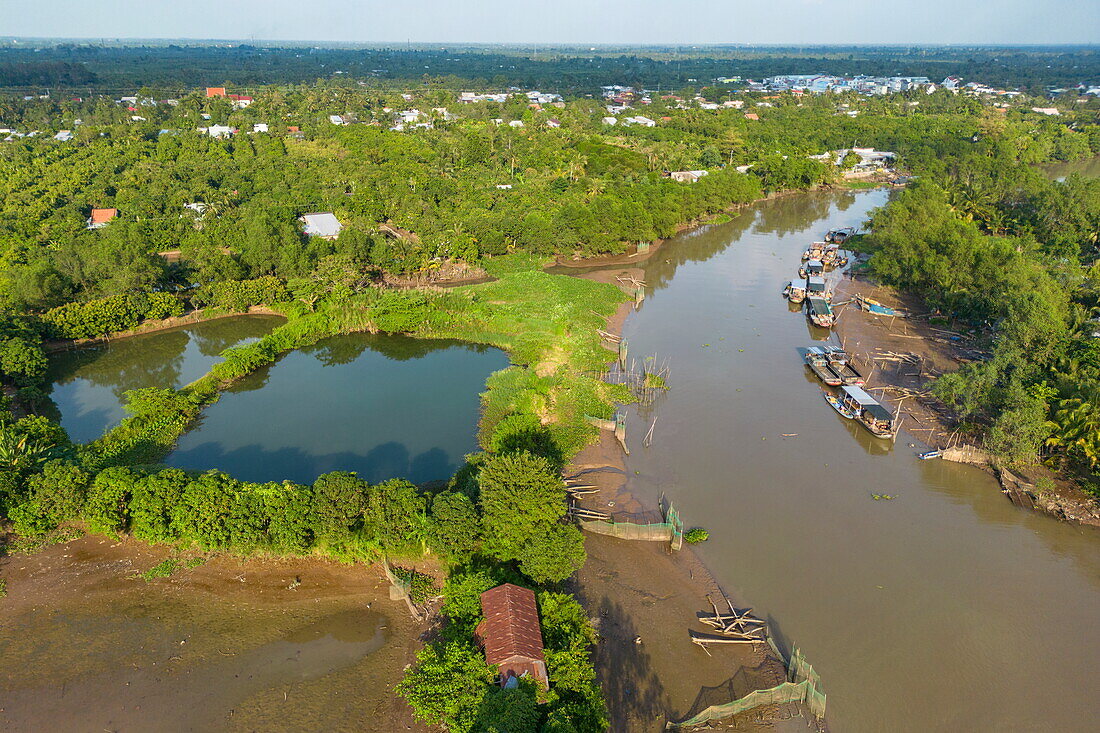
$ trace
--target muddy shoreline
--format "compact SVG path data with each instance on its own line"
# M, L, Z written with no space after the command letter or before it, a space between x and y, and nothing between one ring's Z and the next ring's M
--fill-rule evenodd
M89 535L30 554L0 557L0 570L7 582L7 596L0 605L0 648L5 649L0 681L0 727L7 731L79 730L245 731L250 730L429 730L413 721L409 707L391 692L416 654L423 628L410 617L402 602L390 600L387 579L377 566L345 565L316 558L242 558L217 553L192 569L181 567L169 576L145 581L139 575L175 553L171 548Z
M573 590L597 627L599 638L594 654L595 668L610 709L612 731L663 731L666 722L684 719L707 705L701 701L704 688L725 688L730 700L786 681L786 667L768 645L729 645L712 648L711 656L689 641L688 628L702 629L695 614L709 608L708 597L720 603L727 594L689 545L674 553L665 543L625 540L585 533L587 561L576 577ZM623 449L610 431L602 431L600 440L577 455L566 469L566 475L597 487L599 492L585 497L582 506L612 513L618 521L650 522L663 521L659 510L640 501L632 492ZM768 706L711 725L737 730L774 730L793 720L794 730L805 730L805 723L790 706ZM640 268L615 268L578 275L587 279L614 284L623 279L640 279L645 275ZM626 302L607 320L606 332L620 336L634 305ZM687 529L698 524L699 518L686 518ZM745 608L744 599L730 598L736 607Z
M1095 499L1058 473L1040 465L1008 470L998 466L992 457L967 443L959 432L960 420L949 408L929 393L930 384L936 377L959 368L967 362L981 357L971 335L964 331L934 326L923 316L929 309L916 298L873 283L867 277L846 272L835 286L834 302L850 301L858 293L917 317L903 318L880 316L860 310L854 301L842 306L835 330L843 345L869 373L868 389L893 411L901 408L903 437L898 442L919 451L943 450L947 459L977 465L991 472L998 480L1004 492L1010 497L1024 491L1022 506L1071 522L1100 527L1100 507ZM1041 479L1053 488L1039 490L1036 486Z

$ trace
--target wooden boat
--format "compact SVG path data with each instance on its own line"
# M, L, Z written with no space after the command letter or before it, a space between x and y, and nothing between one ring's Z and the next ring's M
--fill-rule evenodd
M806 296L806 291L805 284L799 280L791 280L784 289L784 295L793 303L802 303Z
M843 380L830 368L827 356L824 350L815 346L807 348L804 357L804 361L817 378L825 384L829 386L842 386Z
M824 265L819 259L811 259L806 262L800 267L799 272L800 277L821 276L824 274Z
M829 230L825 236L825 242L830 243L843 244L855 234L855 227L847 227L845 228L841 228Z
M829 244L822 255L821 260L826 267L844 267L848 262L848 258L845 251L841 250L839 244Z
M849 357L843 348L832 346L826 346L822 349L828 362L828 366L845 385L863 386L866 382L862 376L851 363Z
M877 315L899 316L903 317L905 315L895 309L880 303L874 300L856 293L855 299L862 309Z
M817 297L825 299L827 302L831 302L832 293L827 288L826 282L824 277L811 275L806 278L806 285L805 289L807 297Z
M808 297L807 312L808 316L813 324L823 328L831 328L835 322L835 317L828 302L824 298L818 297Z
M824 242L813 242L802 255L802 261L804 262L813 259L822 260L827 250L828 245Z
M839 396L842 406L855 413L855 419L877 438L893 438L894 419L892 414L880 403L859 386L842 386Z
M841 401L837 396L825 391L823 395L828 404L844 418L853 420L857 417L855 413L843 405Z

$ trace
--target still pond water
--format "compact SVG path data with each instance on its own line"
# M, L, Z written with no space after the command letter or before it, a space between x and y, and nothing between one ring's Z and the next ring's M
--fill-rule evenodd
M801 250L831 227L858 225L888 196L882 191L786 197L752 207L731 222L684 234L663 247L644 268L649 297L624 326L632 355L658 354L672 363L671 390L648 414L632 414L627 434L643 436L656 414L655 443L646 450L639 443L627 461L637 493L654 501L661 492L675 502L687 524L709 528L712 540L700 546L703 558L731 593L769 619L780 641L798 645L822 677L828 697L828 720L833 731L1096 731L1100 701L1100 533L1013 508L987 473L963 465L916 459L921 446L904 433L893 446L842 420L823 400L796 351L823 336L779 296L784 283L795 276ZM893 501L874 501L873 493L896 495Z
M127 416L123 408L125 391L142 388L179 388L203 376L220 359L219 354L227 348L258 340L284 321L271 315L221 319L125 339L57 354L50 359L51 397L56 407L52 417L59 418L73 441L86 442L96 439Z
M309 482L327 471L350 470L373 482L401 476L417 483L449 478L458 468L466 454L477 450L475 439L480 400L488 374L508 366L506 355L497 349L455 341L414 339L402 336L357 334L330 338L283 356L274 364L243 378L204 411L198 425L181 438L176 449L167 459L168 465L197 470L219 468L242 480Z
M242 480L310 482L322 473L335 470L357 471L370 482L401 476L418 483L450 477L475 446L480 396L489 374L509 364L500 350L454 341L412 339L402 336L358 334L331 338L281 357L277 362L242 379L204 411L197 425L183 436L165 463L194 471L218 468ZM144 387L180 387L204 375L225 348L257 340L283 321L277 318L250 316L214 321L57 355L52 361L53 397L61 421L75 441L92 441L127 416L121 405L126 390Z

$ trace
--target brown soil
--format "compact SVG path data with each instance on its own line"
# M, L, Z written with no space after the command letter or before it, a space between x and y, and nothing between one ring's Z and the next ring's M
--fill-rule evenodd
M843 303L857 293L910 314L910 318L893 318L862 311L853 303L842 307L836 328L843 345L869 373L868 390L895 411L900 404L903 432L932 449L944 449L974 441L974 436L960 435L958 416L929 392L932 380L945 373L957 370L965 363L986 357L978 346L976 336L952 325L933 326L928 319L929 308L919 299L873 283L864 276L846 274L836 289L834 300ZM1025 488L1036 496L1035 508L1060 518L1100 527L1100 510L1095 499L1053 471L1037 464L1024 470ZM1054 482L1054 489L1042 492L1034 491L1034 485L1042 477ZM898 354L912 357L909 361L897 360Z
M707 630L695 620L697 611L709 610L708 596L721 604L724 592L689 547L673 553L665 543L624 540L586 533L587 560L576 581L576 593L594 621L600 637L594 659L599 679L610 709L613 731L660 731L667 721L681 720L714 702L729 702L753 690L775 686L787 679L784 665L766 645L731 645L711 648L711 656L689 640L688 629ZM642 505L631 493L620 446L606 433L604 439L580 453L570 466L570 474L601 488L598 494L586 496L585 507L611 512L621 521L660 521L659 513ZM732 729L749 730L772 729L793 711L772 706L724 722ZM703 702L704 688L724 688L712 694Z
M0 673L0 729L8 731L81 730L219 731L224 730L429 730L413 722L408 706L391 691L416 652L423 628L411 619L402 601L390 601L386 579L379 568L338 564L313 558L245 559L216 555L200 566L147 582L136 575L172 555L168 548L88 536L32 554L0 558L0 574L6 580L7 596L0 604L0 644L5 662Z

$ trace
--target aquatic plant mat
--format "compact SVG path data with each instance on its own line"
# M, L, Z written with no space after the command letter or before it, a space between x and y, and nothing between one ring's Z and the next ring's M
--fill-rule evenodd
M728 702L717 702L737 694L745 685L738 683L743 670L722 685L703 689L693 709L706 705L699 712L683 721L666 723L666 729L687 728L736 715L763 706L795 703L802 705L818 720L824 720L826 695L821 689L820 678L796 647L792 652L788 673L788 680L772 688L753 690Z

